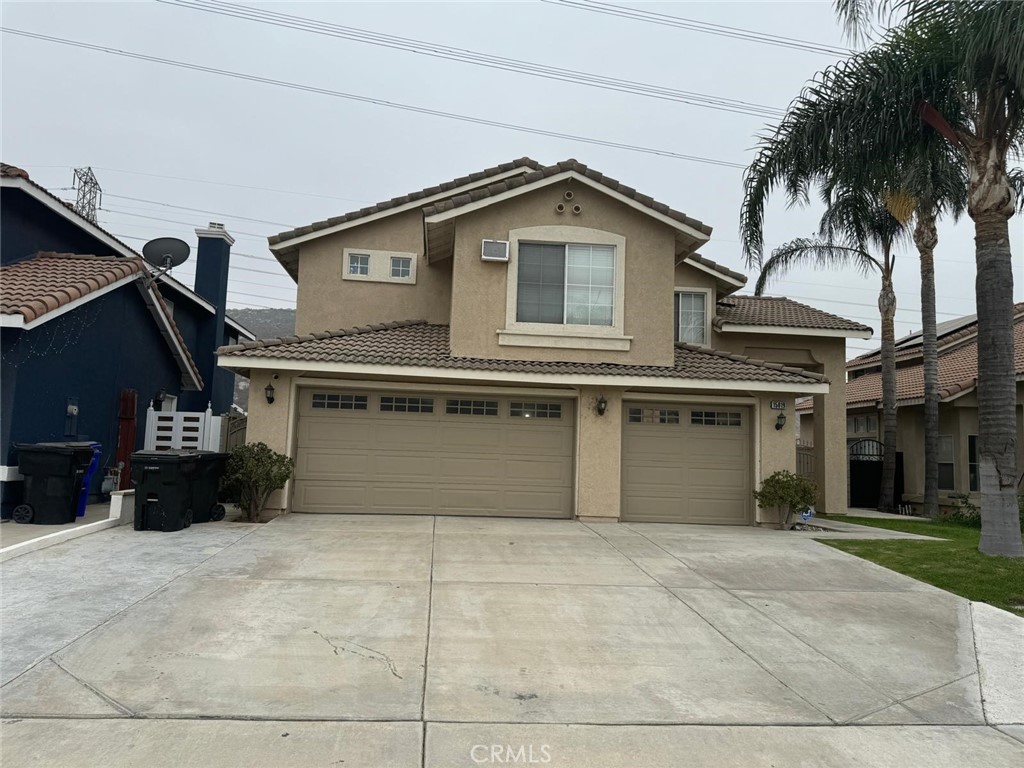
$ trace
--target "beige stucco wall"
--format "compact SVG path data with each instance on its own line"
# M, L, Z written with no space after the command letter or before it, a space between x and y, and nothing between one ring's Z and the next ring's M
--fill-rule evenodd
M757 413L758 423L755 432L755 440L760 437L759 466L755 468L755 488L760 486L761 480L780 470L796 471L795 427L794 397L779 394L759 395ZM778 523L778 517L776 509L761 509L755 504L755 520L759 523ZM782 401L786 406L787 423L778 431L775 426L779 411L771 408L771 401Z
M286 374L280 374L275 380L273 371L252 371L250 382L251 396L248 405L248 415L246 427L246 443L263 442L277 452L294 457L294 452L289 442L290 431L289 426L293 414L292 403L292 378ZM272 495L264 512L264 518L273 517L287 510L288 505L286 500L290 497L290 482L281 490ZM275 391L275 399L273 404L267 404L264 394L264 388L272 381Z
M421 211L414 210L329 235L300 246L297 300L296 332L300 334L396 320L421 319L436 323L448 323L451 294L451 259L428 264L423 253L423 228ZM417 259L417 282L410 284L343 280L345 248L414 253Z
M672 229L588 187L568 182L546 187L458 218L456 228L451 320L451 352L457 356L507 359L601 361L629 364L672 365L673 355L673 331L672 324L675 235ZM613 233L625 238L626 265L624 307L624 334L633 337L629 351L560 349L498 345L498 331L506 327L506 292L508 265L480 261L480 244L483 239L509 240L509 230L537 226L585 227ZM582 214L556 213L555 208L571 185L575 195L572 203L583 207Z
M814 372L823 373L830 380L829 394L814 396L813 441L815 452L815 480L819 489L818 511L833 514L845 514L847 509L846 396L846 347L844 338L810 337L770 334L727 333L715 332L712 336L712 344L717 348L764 360L798 366ZM789 437L789 445L795 466L795 436L793 430L783 429ZM795 420L795 412L791 401L787 409L787 418Z
M600 521L616 521L620 515L621 483L622 391L604 388L580 388L578 404L578 434L576 468L577 486L576 515L582 519ZM596 402L602 395L608 400L608 406L604 415L597 415Z

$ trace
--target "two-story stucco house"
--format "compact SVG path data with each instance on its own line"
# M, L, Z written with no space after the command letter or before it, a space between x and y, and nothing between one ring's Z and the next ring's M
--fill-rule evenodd
M812 395L820 417L816 422L817 475L823 509L845 513L845 338L869 338L870 328L782 298L735 297L746 277L696 254L711 235L711 227L572 160L547 167L525 158L270 238L271 249L298 284L297 337L248 343L221 349L220 365L252 376L248 437L296 458L296 477L271 505L275 511L554 517L602 520L749 524L766 519L751 497L760 479L778 469L795 468L793 402L798 395Z

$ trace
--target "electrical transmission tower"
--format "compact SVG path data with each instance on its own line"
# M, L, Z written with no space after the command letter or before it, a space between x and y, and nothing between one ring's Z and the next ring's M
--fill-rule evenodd
M74 168L74 181L73 186L77 191L77 198L74 207L75 211L93 223L97 223L97 212L102 202L102 189L91 167Z

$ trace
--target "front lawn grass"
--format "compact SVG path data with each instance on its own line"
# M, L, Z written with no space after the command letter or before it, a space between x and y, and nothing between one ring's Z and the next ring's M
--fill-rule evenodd
M851 523L943 538L943 541L931 542L907 540L855 540L855 534L849 534L850 539L822 539L823 543L974 601L984 602L1024 617L1024 559L984 556L977 551L981 530L960 525L938 522L841 516L834 519Z

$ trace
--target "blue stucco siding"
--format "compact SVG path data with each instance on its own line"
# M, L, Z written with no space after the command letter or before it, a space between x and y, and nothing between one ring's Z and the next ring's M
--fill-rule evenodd
M103 445L102 466L113 465L117 441L120 394L123 389L136 389L138 398L136 449L142 448L147 407L160 390L177 397L181 395L181 372L135 284L128 284L30 331L2 330L3 377L3 448L5 464L16 465L15 443L69 440L95 440ZM76 398L79 409L76 429L70 435L66 431L68 398ZM98 473L93 489L97 491L103 473Z
M4 187L0 192L0 263L11 263L31 256L40 251L51 251L106 256L117 255L104 243L56 212L49 209L20 190Z

